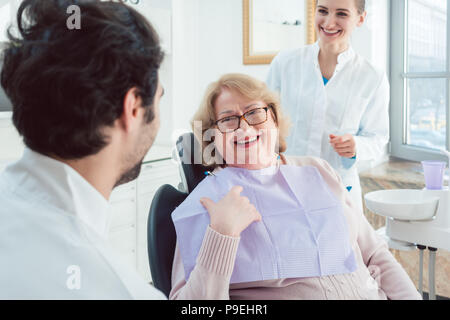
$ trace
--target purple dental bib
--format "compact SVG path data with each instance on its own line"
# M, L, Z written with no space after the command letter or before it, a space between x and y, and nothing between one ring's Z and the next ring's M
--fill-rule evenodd
M216 175L205 178L180 206L171 215L176 229L178 246L182 259L187 281L196 264L196 260L201 247L206 230L210 223L209 213L198 201L205 196L216 202L223 198L234 185L243 186L242 196L246 196L262 215L262 221L253 223L242 232L232 276L231 283L238 283L278 279L317 277L354 272L357 268L353 251L351 247L347 222L343 212L343 206L335 197L316 168L284 165L279 167L272 167L260 170L250 170L238 168L226 168L220 171Z

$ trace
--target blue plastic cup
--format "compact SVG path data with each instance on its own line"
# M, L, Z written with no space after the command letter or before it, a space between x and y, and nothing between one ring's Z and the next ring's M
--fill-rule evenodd
M443 187L444 173L446 166L446 162L436 161L422 161L423 171L424 169L425 183L427 190L441 190Z

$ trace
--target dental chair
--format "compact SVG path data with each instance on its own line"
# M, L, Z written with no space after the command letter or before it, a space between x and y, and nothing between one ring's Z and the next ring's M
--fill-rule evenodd
M171 218L171 214L175 209L179 205L185 200L188 195L205 177L205 173L209 169L201 164L195 164L195 159L199 160L198 151L201 157L201 148L193 133L186 133L179 138L176 144L176 150L174 150L173 158L178 162L182 182L177 189L170 185L163 185L157 191L152 201L148 220L147 229L148 251L150 270L154 286L161 291L168 297L171 289L171 277L176 241L176 232Z

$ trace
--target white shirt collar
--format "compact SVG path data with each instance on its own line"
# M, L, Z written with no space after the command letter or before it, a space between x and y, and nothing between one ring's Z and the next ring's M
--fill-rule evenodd
M338 65L336 66L336 70L339 70L343 68L347 62L348 62L354 58L356 54L350 44L348 48L348 49L340 54L339 53L338 60ZM313 44L314 52L314 62L316 67L319 67L319 58L318 60L320 50L319 41L318 41Z
M25 196L25 199L29 199L45 206L52 210L52 208L59 209L70 214L76 215L81 221L92 229L102 237L106 237L108 226L108 219L109 203L99 192L76 171L71 167L64 163L43 155L26 148L22 158L17 162L6 169L5 172L6 179L8 179L9 187L17 193Z

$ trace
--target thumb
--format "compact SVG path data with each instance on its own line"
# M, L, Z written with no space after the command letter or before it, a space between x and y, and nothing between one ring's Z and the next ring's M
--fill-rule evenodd
M243 191L243 187L241 186L236 186L232 187L229 193L233 193L239 195L241 195L239 194Z
M202 198L201 197L200 202L205 208L209 213L209 209L213 209L211 208L215 205L214 201L208 198Z

